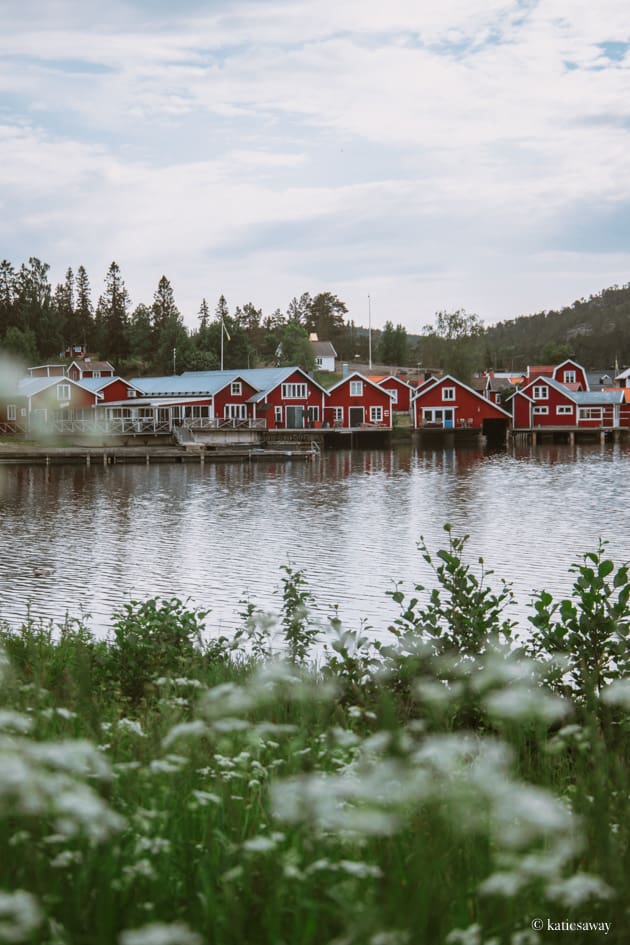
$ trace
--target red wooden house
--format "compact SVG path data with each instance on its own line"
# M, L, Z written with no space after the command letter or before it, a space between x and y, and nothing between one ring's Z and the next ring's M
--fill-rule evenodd
M325 408L325 420L332 426L348 428L374 427L391 429L393 420L392 399L390 392L365 376L354 371L328 390Z
M514 430L551 429L567 428L580 429L599 429L603 427L620 426L623 391L582 391L574 390L575 382L569 387L551 377L539 376L527 384L512 397Z
M92 414L92 409L98 401L98 393L89 391L67 377L61 376L37 376L22 379L17 385L14 397L7 396L2 409L4 414L3 422L16 422L23 428L54 429L57 422Z
M324 408L327 392L316 381L300 368L283 368L255 369L242 372L245 379L259 390L249 399L254 408L254 419L261 419L265 421L267 429L298 429L313 425L319 425L323 422Z
M213 398L214 417L229 420L248 420L252 414L251 398L256 395L257 389L242 376L238 375L226 382L224 386L215 391Z
M66 370L67 376L76 381L92 378L115 377L115 370L112 364L107 361L94 360L87 358L73 361Z
M393 375L385 376L370 376L369 379L391 394L391 398L392 410L396 413L408 413L410 408L412 398L415 392L415 388L400 378Z
M576 362L571 359L567 359L555 367L552 375L553 379L558 381L573 390L582 391L589 391L589 383L586 370Z
M426 430L449 430L464 429L477 430L487 435L503 435L511 419L509 413L457 379L448 375L427 382L419 388L414 401L414 424L416 428Z

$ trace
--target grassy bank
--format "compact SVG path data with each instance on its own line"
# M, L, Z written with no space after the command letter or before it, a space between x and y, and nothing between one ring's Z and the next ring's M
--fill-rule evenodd
M420 548L436 573L438 590L393 593L401 608L388 643L377 645L335 621L323 629L311 621L312 603L303 574L285 568L276 644L267 618L248 605L236 638L201 642L204 615L174 600L131 604L115 617L109 641L98 641L77 621L56 629L37 623L1 634L3 686L0 721L0 941L93 945L181 945L262 943L360 945L524 945L552 940L553 932L565 930L569 942L628 941L628 760L630 713L627 570L608 561L603 547L576 565L573 598L556 604L545 592L536 598L528 641L518 640L505 612L511 589L465 563L465 542L449 535L446 548L434 555ZM315 665L308 660L321 636L327 639Z

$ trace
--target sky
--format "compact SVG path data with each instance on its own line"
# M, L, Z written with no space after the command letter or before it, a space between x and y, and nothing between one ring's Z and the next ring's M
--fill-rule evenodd
M375 328L389 319L415 333L433 321L435 311L465 308L487 323L558 307L630 279L630 4L625 0L250 0L91 0L3 0L0 40L0 256L17 265L34 255L50 264L52 282L62 281L66 269L85 265L96 301L112 259L119 263L133 305L151 302L161 275L167 275L186 323L192 327L204 296L212 309L223 292L231 309L252 301L267 314L305 292L334 291L345 303L354 322L367 325L369 303Z

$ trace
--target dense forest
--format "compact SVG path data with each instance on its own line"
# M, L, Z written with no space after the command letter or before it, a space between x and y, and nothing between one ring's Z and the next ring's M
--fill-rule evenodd
M160 278L152 299L132 306L119 264L113 261L106 272L101 293L94 296L85 267L68 268L63 282L52 287L48 264L33 257L16 268L9 260L0 261L0 348L30 364L57 357L71 345L83 344L94 355L110 359L121 374L166 373L220 368L222 349L224 368L296 363L308 370L315 368L308 336L314 332L334 345L340 360L365 363L368 359L368 329L351 321L346 304L334 292L305 293L290 300L286 307L267 314L251 300L231 308L222 293L212 305L203 297L194 314L195 328L188 328L176 303L174 290L166 275ZM554 363L570 355L589 368L621 368L630 362L630 285L612 287L557 311L545 311L485 326L479 317L462 310L436 312L433 324L425 326L418 334L409 334L404 326L388 320L382 329L371 332L373 362L392 366L445 370L467 380L474 372L488 368L514 370L536 363Z

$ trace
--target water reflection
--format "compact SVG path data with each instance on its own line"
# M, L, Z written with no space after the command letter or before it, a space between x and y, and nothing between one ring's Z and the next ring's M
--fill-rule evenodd
M470 552L513 583L520 602L518 617L525 625L530 591L545 585L556 594L567 591L571 581L566 569L578 554L595 547L600 536L609 540L612 555L623 561L630 518L623 488L630 462L628 446L598 445L519 447L510 452L461 449L330 451L314 462L191 465L26 467L0 465L0 617L18 625L30 606L33 613L57 620L86 608L92 615L92 627L104 633L112 611L125 600L157 594L181 596L212 610L210 629L221 632L235 626L240 599L247 596L267 609L278 609L279 567L288 561L305 570L324 614L338 604L344 621L355 628L364 619L381 634L397 612L387 593L394 581L430 583L431 576L415 547L421 534L434 550L444 544L443 523L450 522L457 534L470 534Z

